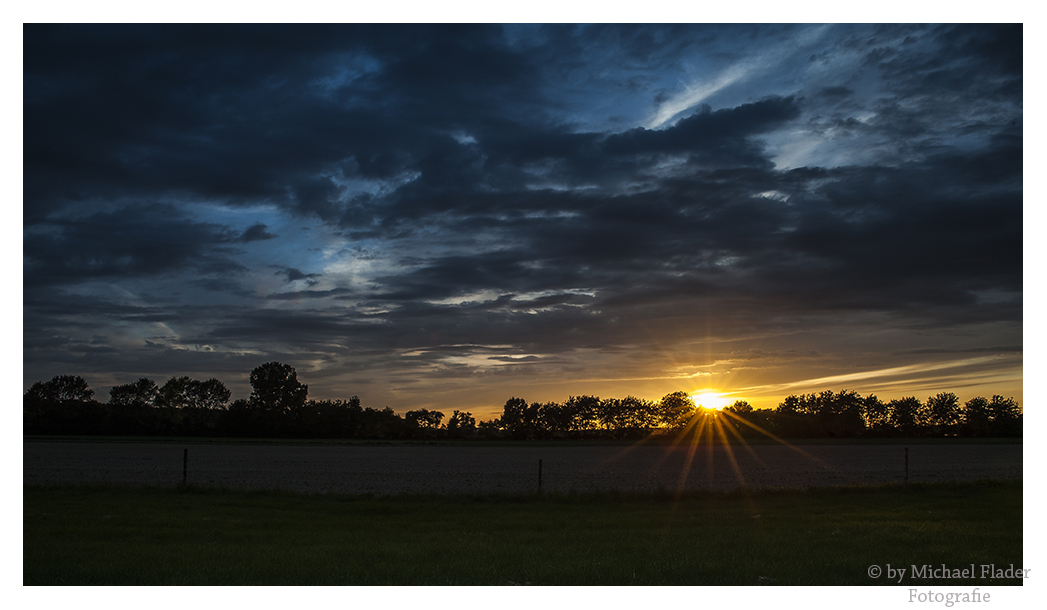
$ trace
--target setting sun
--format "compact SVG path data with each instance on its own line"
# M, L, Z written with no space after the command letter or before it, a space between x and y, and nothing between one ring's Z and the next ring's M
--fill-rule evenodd
M732 399L728 398L713 390L702 390L690 395L695 404L706 409L715 410L721 410L726 406L733 403Z

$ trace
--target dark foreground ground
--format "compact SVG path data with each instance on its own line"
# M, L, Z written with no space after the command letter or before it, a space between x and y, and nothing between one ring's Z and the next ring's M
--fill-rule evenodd
M23 585L87 584L204 585L220 584L443 585L871 585L995 587L1023 581L983 578L983 565L1022 568L1022 483L986 481L745 492L440 495L380 497L232 491L198 487L24 486ZM959 578L911 574L912 565L975 571ZM900 568L907 573L888 578L888 570Z
M277 489L300 492L397 494L402 493L449 493L453 494L526 493L538 490L539 460L542 465L542 489L547 492L578 493L601 491L646 492L664 490L729 490L741 488L836 486L899 483L906 480L906 450L909 482L933 482L987 479L1020 480L1023 475L1022 445L963 441L901 444L777 444L719 446L611 445L582 443L553 445L501 443L496 445L404 444L262 444L106 442L45 442L28 439L23 442L23 481L24 485L96 483L169 486L183 483L183 450L188 449L187 480L192 485L245 489Z

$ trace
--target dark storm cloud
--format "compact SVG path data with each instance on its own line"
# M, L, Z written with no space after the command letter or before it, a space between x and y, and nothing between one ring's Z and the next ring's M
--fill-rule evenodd
M237 241L248 242L271 239L273 239L277 236L267 232L267 225L260 223L256 223L245 230L239 237Z
M429 348L418 367L458 358L450 371L472 370L483 359L507 368L580 348L606 351L678 340L679 330L714 318L716 337L768 335L809 315L836 320L856 312L882 314L906 328L1020 322L1022 311L1022 28L1013 26L839 26L809 52L801 48L799 26L26 26L24 30L24 295L26 365L97 354L111 370L130 370L111 349L120 342L163 355L155 366L243 366L246 353L395 368L406 350ZM680 96L681 83L737 73L736 84L704 98L659 129L637 127ZM785 165L791 146L819 152Z
M606 150L611 154L633 153L655 153L668 154L682 152L693 152L709 147L718 157L731 152L730 148L747 142L746 137L766 132L799 115L799 109L792 98L771 98L758 102L712 112L708 106L704 106L696 113L680 121L670 129L659 131L638 128L610 137ZM734 158L730 155L721 161L729 167L748 165L746 155ZM756 154L764 164L768 161L757 151L746 151Z
M899 143L910 141L908 145L915 148L929 145L940 146L943 126L955 129L955 123L947 118L992 118L980 131L989 134L1014 119L1020 119L1022 86L1022 44L1023 30L1021 24L1001 24L989 26L960 25L935 27L928 36L907 38L899 44L884 44L883 37L890 34L890 30L883 26L883 34L852 40L865 56L865 68L883 74L885 93L877 100L880 117L875 124L878 129L897 134ZM940 45L935 53L911 53L926 44ZM920 136L934 137L929 143ZM979 100L979 104L971 104L972 97Z
M57 218L36 225L24 237L23 252L27 286L81 281L96 278L122 278L193 269L203 273L218 271L225 273L242 268L217 246L232 241L232 236L220 225L188 221L177 208L169 205L139 205L123 207L113 212L103 212L80 218Z
M354 291L342 288L329 290L303 290L268 294L265 298L275 300L287 300L318 299L333 297L338 298L345 295L353 295ZM281 274L278 271L277 275Z
M940 323L977 314L989 319L1020 319L1021 304L977 304L976 292L990 290L1021 291L1021 199L1017 184L1006 185L1021 176L1011 138L999 138L993 147L976 155L945 155L897 168L851 168L780 175L760 171L740 175L697 173L690 180L666 181L660 190L629 196L579 198L564 204L577 214L571 218L504 221L502 228L513 233L521 245L481 257L455 256L433 259L414 271L375 279L396 289L379 297L396 300L439 299L488 288L506 291L531 291L589 287L609 296L603 304L653 302L702 296L760 296L770 298L778 310L866 309L912 313L923 307L952 305L949 311L925 310ZM753 190L775 190L794 198L791 203L753 197Z
M1022 40L1024 28L1019 24L996 24L988 25L938 26L933 33L934 42L940 45L940 52L921 56L917 59L906 54L908 47L918 44L915 40L907 39L900 45L880 45L874 35L867 40L866 63L884 71L890 84L911 96L916 92L922 95L935 95L943 91L957 91L970 89L972 81L985 88L980 94L1009 99L1015 92L1015 86L1020 84L1023 70Z
M425 150L450 127L476 125L496 112L504 117L534 98L533 68L522 55L510 53L498 38L498 27L435 28L418 26L319 26L298 28L189 26L133 29L74 26L27 26L25 124L35 137L25 145L26 165L34 188L28 198L34 212L75 199L80 191L115 193L168 191L223 198L229 201L270 200L322 218L334 212L329 205L339 190L314 172L353 157L362 176L382 176ZM60 188L46 179L61 175Z
M322 277L322 274L310 273L305 273L295 268L286 268L276 272L275 275L284 275L289 283L297 280L312 280L313 278Z

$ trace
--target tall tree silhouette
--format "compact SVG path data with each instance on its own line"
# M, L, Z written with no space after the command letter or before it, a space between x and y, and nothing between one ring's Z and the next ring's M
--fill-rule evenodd
M693 400L690 395L683 391L678 391L666 395L659 402L659 411L658 415L661 424L670 428L675 428L680 427L686 424L694 413L696 407Z
M503 409L503 413L500 420L501 427L513 438L525 438L529 432L526 417L528 408L527 401L521 398L512 397L506 401Z
M454 438L460 438L472 435L476 430L476 423L475 419L470 412L462 412L455 409L447 424L447 430L449 435Z
M988 409L991 417L990 432L993 436L1015 436L1021 434L1021 422L1022 412L1017 402L1010 398L1005 398L999 395L993 395L988 404Z
M871 430L881 431L887 428L890 422L890 410L887 405L874 394L871 394L864 398L862 407L864 420L867 428Z
M988 434L989 426L991 419L991 414L989 406L989 401L985 398L980 396L970 399L965 403L963 411L963 423L967 434L973 436L982 436Z
M109 404L123 406L153 406L159 392L159 388L155 382L147 378L143 377L132 383L111 387L110 392Z
M201 409L224 409L231 396L231 392L222 382L214 378L204 381L192 380L187 389L188 406Z
M308 386L298 382L296 371L292 366L276 362L269 362L257 367L251 372L249 380L253 390L249 400L251 405L266 411L284 413L302 406L306 402L308 394Z
M960 421L961 413L959 400L957 396L950 392L942 392L932 397L929 397L925 403L930 425L946 428L952 427Z
M916 398L911 396L899 399L891 400L888 404L891 411L891 423L897 431L906 434L914 434L924 421L923 410L923 404Z
M192 380L189 376L182 376L180 377L172 377L160 387L156 401L156 406L164 408L184 408L190 406L189 391Z

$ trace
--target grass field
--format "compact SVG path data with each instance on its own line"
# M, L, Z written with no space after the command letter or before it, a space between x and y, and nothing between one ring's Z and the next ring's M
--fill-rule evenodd
M234 584L425 585L846 585L899 584L867 575L870 566L942 565L960 569L987 564L1022 566L1022 485L1021 481L898 485L746 493L626 494L371 497L228 491L188 487L175 489L99 486L23 487L23 585L85 584L200 585ZM986 586L1018 583L1022 581L913 579L908 574L901 584Z

